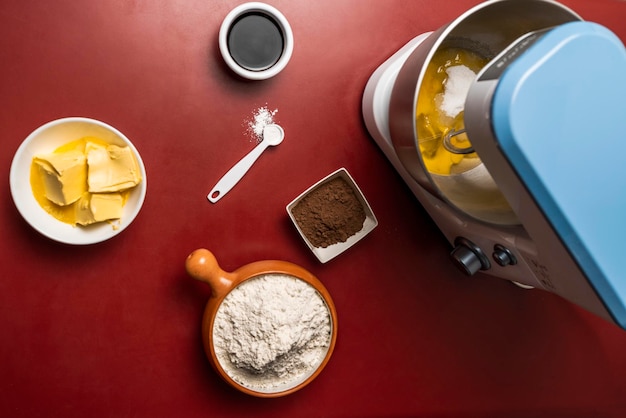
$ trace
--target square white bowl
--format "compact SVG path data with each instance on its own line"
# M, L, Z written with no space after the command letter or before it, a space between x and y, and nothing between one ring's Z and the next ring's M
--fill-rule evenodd
M354 180L350 175L345 168L340 168L322 179L307 189L287 205L286 209L289 216L300 235L310 249L320 262L325 263L339 255L361 240L377 226L378 222L368 202ZM366 217L361 230L349 237L346 241L333 244L327 247L315 247L309 240L301 229L292 212L294 207L307 195L324 184L338 177L343 178L354 191L357 198L360 202L365 212Z

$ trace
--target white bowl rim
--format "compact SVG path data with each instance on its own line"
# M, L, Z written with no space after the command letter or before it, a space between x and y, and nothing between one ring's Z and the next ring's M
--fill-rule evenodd
M30 226L43 235L55 241L67 244L80 245L93 244L107 240L119 234L131 224L138 214L144 202L147 189L147 177L144 163L138 151L132 142L121 132L107 123L95 119L84 117L66 117L47 122L30 133L19 146L12 160L9 178L12 199L18 211ZM58 220L44 210L35 199L32 193L30 185L30 167L34 154L52 151L62 144L80 138L67 138L64 142L58 141L51 141L45 145L41 145L41 135L51 129L65 125L78 124L90 125L103 132L108 132L119 144L127 145L133 152L138 162L141 171L142 181L132 192L124 208L124 214L119 225L115 229L111 224L104 222L85 227L73 226Z
M251 80L261 80L268 79L275 76L283 70L289 62L293 52L294 44L294 37L292 29L287 19L279 10L274 7L262 2L247 2L236 7L230 11L221 24L218 37L219 48L222 56L229 68L241 77ZM228 50L228 44L227 40L230 27L235 20L242 15L251 12L258 12L270 16L280 27L284 36L284 48L280 58L275 64L265 70L257 71L252 71L244 68L235 62Z

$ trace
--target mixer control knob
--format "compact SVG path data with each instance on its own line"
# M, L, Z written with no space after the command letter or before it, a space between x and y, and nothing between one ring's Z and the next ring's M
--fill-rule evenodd
M517 260L513 253L507 248L497 243L494 247L494 251L492 255L493 258L497 264L503 267L509 265L513 265L517 264Z
M455 265L464 273L469 276L473 275L480 270L488 270L491 266L489 260L482 250L470 240L462 237L457 237L455 240L455 247L450 255Z

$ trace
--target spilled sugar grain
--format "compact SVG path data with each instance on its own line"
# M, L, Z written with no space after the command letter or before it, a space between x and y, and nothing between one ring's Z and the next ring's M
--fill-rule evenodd
M263 131L266 126L274 123L274 118L279 109L270 110L267 105L259 108L254 111L251 118L247 120L245 124L248 134L252 140L258 143L263 139Z

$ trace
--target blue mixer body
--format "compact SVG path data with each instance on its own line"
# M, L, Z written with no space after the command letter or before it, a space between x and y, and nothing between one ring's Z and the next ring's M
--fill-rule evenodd
M626 238L626 134L621 126L626 118L626 50L620 40L608 29L590 22L573 22L556 27L537 37L530 46L512 60L502 60L502 69L491 101L491 123L495 144L503 160L508 163L521 185L543 217L545 233L554 234L572 258L561 262L574 262L616 323L626 329L626 254L624 250Z

